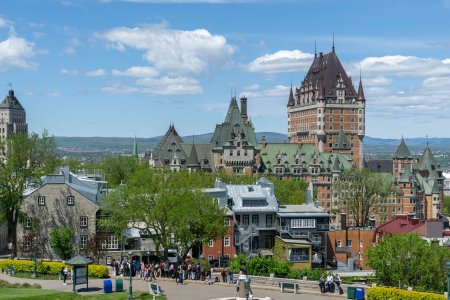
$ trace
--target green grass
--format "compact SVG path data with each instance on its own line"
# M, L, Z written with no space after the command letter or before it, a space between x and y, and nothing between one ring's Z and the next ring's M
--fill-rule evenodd
M43 299L62 300L76 300L87 299L91 300L98 299L100 300L127 299L127 293L125 292L120 293L100 294L82 296L80 295L66 292L62 292L51 290L38 289L28 288L0 288L0 299L16 299L39 300ZM134 299L153 299L153 296L149 295L149 293L142 292L138 292L133 294ZM168 299L165 297L157 297L158 300L163 300Z
M57 280L59 279L59 275L47 274L36 274L38 275L36 279L44 280ZM36 278L32 278L32 273L21 272L19 273L15 273L12 277L22 278L29 279L34 279Z

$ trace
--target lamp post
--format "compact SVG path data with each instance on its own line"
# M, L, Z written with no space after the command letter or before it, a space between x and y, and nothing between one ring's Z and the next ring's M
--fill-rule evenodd
M33 237L32 241L32 245L34 261L34 265L33 274L31 276L32 278L36 278L37 276L37 271L36 254L36 250L37 244L36 246L37 237Z
M221 268L221 251L218 251L218 258L219 268Z
M133 268L132 255L131 257L132 253L130 250L128 253L130 258L129 261L130 266L129 275L129 284L128 295L128 299L133 299L132 290L132 278Z

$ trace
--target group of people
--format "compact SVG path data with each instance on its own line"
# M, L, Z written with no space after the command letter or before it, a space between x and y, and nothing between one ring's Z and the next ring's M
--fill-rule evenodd
M341 286L341 280L338 273L333 276L332 272L328 272L328 273L325 277L325 274L322 274L319 280L319 286L322 293L324 293L328 292L332 293L336 292L336 288L339 293L339 294L343 294L343 290Z

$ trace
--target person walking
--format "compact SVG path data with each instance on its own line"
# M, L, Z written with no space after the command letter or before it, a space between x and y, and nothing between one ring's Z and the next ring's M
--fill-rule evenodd
M62 271L63 279L63 285L67 285L66 281L67 279L68 271L67 267L64 267Z
M338 290L339 294L343 294L344 293L342 288L341 286L341 282L342 282L338 273L337 275L336 273L335 278L335 283Z

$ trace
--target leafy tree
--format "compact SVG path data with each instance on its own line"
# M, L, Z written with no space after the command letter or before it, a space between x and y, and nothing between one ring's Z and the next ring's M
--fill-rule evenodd
M59 163L59 159L55 152L55 142L53 137L50 137L45 130L41 136L35 133L29 135L25 134L17 134L1 142L0 149L0 221L6 220L8 224L8 235L11 237L13 246L12 252L13 256L17 256L17 224L19 220L20 213L20 209L23 199L22 194L27 185L38 182L41 176L51 173Z
M372 208L377 208L379 204L391 194L395 192L391 179L383 173L372 173L367 169L363 169L351 168L353 169L343 171L340 175L338 181L334 183L334 189L337 194L340 208L343 209L353 217L356 227L363 227L368 226L369 218Z
M75 254L74 235L74 231L69 228L63 228L61 229L52 229L50 233L50 243L55 254L59 256L63 260L67 260L71 258Z
M86 256L90 256L94 257L97 261L97 262L101 259L105 257L106 251L104 247L104 245L107 241L107 237L105 235L97 234L93 234L95 235L91 235L87 241L85 249L80 249L80 253L81 253Z
M195 243L217 238L224 235L226 229L223 221L224 209L201 193L200 188L203 187L209 176L201 173L183 171L179 172L173 172L169 170L153 170L146 167L139 167L127 182L126 186L118 189L104 198L102 204L102 209L115 222L105 222L105 227L116 232L124 228L127 224L133 227L146 230L152 237L157 249L164 249L165 258L169 247L177 247L180 254L185 255Z
M445 215L449 215L450 213L450 196L444 196L443 203L444 209L444 213Z
M385 235L378 244L369 249L367 255L370 260L367 264L376 270L376 276L380 283L387 286L402 287L408 286L421 291L444 291L446 284L446 263L450 258L450 250L446 247L439 246L437 242L428 243L420 238L417 234L392 235L394 236Z
M128 179L136 170L138 166L138 161L135 157L119 156L111 156L104 159L99 166L103 171L107 180L109 185L113 187L121 184L122 183L126 183Z
M293 204L303 204L305 199L305 192L309 184L302 180L298 181L299 180L279 180L273 176L270 180L274 183L275 195L280 204L286 205Z

